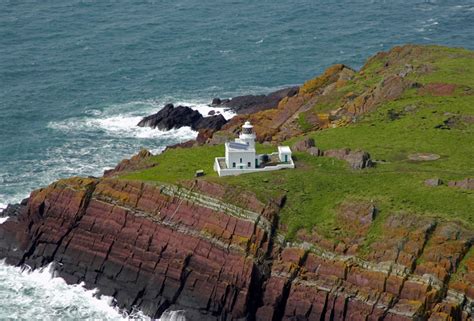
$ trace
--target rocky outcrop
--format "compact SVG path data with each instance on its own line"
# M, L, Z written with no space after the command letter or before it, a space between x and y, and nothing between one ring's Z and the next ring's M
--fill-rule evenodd
M178 106L176 107L172 104L167 104L157 113L143 118L136 126L156 128L163 130L167 130L188 126L194 130L209 129L213 131L219 130L227 121L221 114L208 117L204 117L197 111L185 106Z
M398 75L390 75L380 81L376 86L353 99L349 100L343 107L344 111L352 115L360 115L372 110L377 106L384 102L394 100L400 97L406 89L413 87L414 83Z
M419 90L421 94L429 94L435 96L448 96L452 95L457 87L456 85L452 84L437 83L434 83L424 86Z
M137 170L152 167L156 165L155 163L147 163L145 160L154 155L151 152L143 148L139 153L133 156L129 159L125 159L120 162L114 169L106 170L103 172L105 177L113 176L118 173Z
M364 258L348 255L339 255L310 244L294 244L280 252L275 259L269 277L264 284L265 289L262 306L257 311L258 320L437 320L444 315L444 320L466 320L472 316L473 301L463 293L472 293L472 289L463 282L454 282L453 287L447 285L449 276L456 271L461 270L463 280L469 279L471 270L462 264L470 264L467 252L473 241L473 235L454 223L438 223L433 220L421 220L415 217L401 217L395 214L386 222L392 229L369 246L369 254ZM361 226L366 226L372 216L357 214L351 204L346 204L345 209L349 208ZM365 213L364 207L356 207L357 211L361 210ZM462 292L455 291L457 285Z
M313 138L306 138L297 142L292 145L292 150L297 152L308 151L310 148L315 147L315 142Z
M356 71L342 64L337 64L328 68L320 75L304 83L296 94L280 100L277 107L248 115L238 115L222 128L228 133L235 133L246 120L250 120L258 133L257 137L259 141L266 141L281 142L293 137L315 130L346 126L358 121L364 114L368 113L389 102L402 98L405 92L410 89L417 90L421 95L426 94L438 96L451 95L457 92L458 86L451 84L428 83L422 84L413 80L419 75L424 75L432 72L437 68L431 63L433 53L431 48L422 46L409 45L400 47L396 47L387 52L382 52L369 59L360 71ZM470 88L458 88L466 94L471 92ZM394 113L389 115L394 120L401 116ZM225 104L216 99L216 103Z
M233 97L232 99L228 99L222 100L218 98L214 98L212 102L212 106L226 107L229 108L238 114L250 114L265 110L270 109L276 108L281 100L287 97L292 97L298 93L299 87L291 87L279 90L266 95L248 95Z
M448 215L434 217L399 210L413 207L390 201L390 195L375 195L360 184L363 193L353 195L350 190L344 191L345 198L331 208L329 199L320 199L327 212L320 213L315 207L313 215L334 215L322 223L307 226L303 216L300 228L292 234L285 221L279 222L281 208L288 210L281 214L282 220L298 213L299 208L285 199L296 193L318 198L322 195L306 186L301 186L301 191L288 191L275 180L268 193L254 194L233 180L217 180L210 176L172 184L129 181L113 177L123 172L145 168L154 163L148 150L122 162L102 178L70 178L35 191L21 204L8 206L0 215L10 218L0 226L0 258L11 264L36 268L52 263L60 276L70 283L84 282L87 288L99 288L99 293L114 296L119 307L127 309L137 308L157 319L166 309L183 310L189 320L222 321L396 320L471 320L474 314L474 234L465 221L451 221ZM409 87L427 91L407 78L412 73L428 73L435 67L429 64L417 65L412 61L422 50L415 46L407 46L379 54L358 73L343 65L331 66L322 75L307 82L295 93L288 92L271 109L267 103L257 104L255 96L233 100L244 111L249 108L267 109L251 115L238 115L218 132L213 132L220 122L219 118L205 118L184 107L166 106L162 112L144 119L142 125L167 128L190 126L199 130L198 138L169 148L222 143L233 136L247 118L254 122L260 141L278 141L304 133L302 126L312 130L346 125L386 101L398 99ZM305 152L315 156L334 157L348 162L353 169L372 166L369 153L344 149L321 151L312 139L305 139L292 147L295 152ZM379 115L393 124L418 107L408 106L402 111L393 109ZM454 129L470 120L469 115L458 115L443 124ZM457 188L471 188L472 178L447 184ZM414 159L418 161L429 160L438 155L418 153ZM437 190L419 186L423 192L443 192L444 186ZM212 104L224 106L232 101L215 99ZM265 184L270 181L255 176L253 184ZM368 173L348 173L363 180ZM426 182L430 186L438 185L439 181L433 179ZM311 171L311 166L301 166L301 171Z
M352 169L361 169L370 167L374 166L371 159L369 153L362 151L352 151L347 148L343 149L339 149L331 150L324 151L324 157L333 157L338 159L347 161Z
M273 208L254 200L251 207L259 212L244 209L187 189L170 186L153 186L140 183L106 179L101 180L76 178L61 181L33 193L28 203L20 213L0 226L0 255L7 258L8 263L18 265L26 264L35 269L55 261L57 273L70 283L84 282L88 288L98 287L102 294L113 295L121 307L129 309L134 306L157 318L167 307L184 308L190 313L199 313L199 320L214 320L221 316L231 320L244 318L248 315L251 298L252 277L256 268L256 261L267 254L271 229L270 220L274 214ZM198 189L206 188L201 184Z
M474 190L474 178L465 178L465 179L458 181L452 181L448 182L448 186L453 187L464 189Z
M337 218L341 224L334 235L336 243L330 247L324 237L313 239L298 235L294 243L285 243L278 234L278 211L285 203L283 195L264 203L252 194L203 180L185 182L181 187L170 185L154 185L114 179L73 178L59 181L46 188L34 191L28 201L8 209L10 219L0 226L0 256L10 264L26 264L36 269L53 261L58 274L70 283L84 282L87 288L98 288L100 293L114 296L119 306L128 309L135 307L154 317L158 317L167 309L184 309L187 317L193 320L423 320L446 314L456 320L466 320L474 312L473 269L471 250L474 235L456 223L449 223L407 214L389 216L382 227L384 232L367 245L363 240L378 212L371 202L349 201L340 205Z
M425 182L424 182L426 186L428 186L435 187L443 184L442 180L438 178L433 178L425 180Z
M315 146L315 142L313 138L305 138L305 139L298 141L292 145L292 150L295 152L306 152L313 156L320 156L331 157L346 161L352 169L361 169L371 167L374 165L370 157L370 154L364 151L352 151L348 148L338 149L323 151Z

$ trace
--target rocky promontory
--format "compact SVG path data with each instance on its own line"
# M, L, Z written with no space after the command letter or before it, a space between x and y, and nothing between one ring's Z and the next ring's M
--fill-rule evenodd
M464 49L408 45L374 55L359 72L341 64L333 66L295 90L280 92L271 103L253 104L244 98L213 102L219 106L240 102L240 112L257 108L254 113L236 116L225 124L215 116L205 117L187 107L168 105L154 115L145 118L140 125L166 129L188 126L200 130L197 142L185 142L156 155L144 150L105 173L103 177L76 177L60 180L37 190L19 204L8 206L0 215L10 217L0 227L0 258L13 265L39 268L52 264L57 274L72 284L83 282L87 288L97 288L100 294L114 297L119 307L127 310L138 309L156 319L167 310L184 310L188 320L231 321L390 320L468 321L474 319L474 238L472 149L474 84L471 74L464 72L474 66L474 53ZM214 157L224 155L223 142L234 137L245 119L251 119L261 143L256 146L259 153L268 153L276 148L271 143L283 141L293 149L295 169L220 178L212 170ZM199 168L205 176L194 177Z

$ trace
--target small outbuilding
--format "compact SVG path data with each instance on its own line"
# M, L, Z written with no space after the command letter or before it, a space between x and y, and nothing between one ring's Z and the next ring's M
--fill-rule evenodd
M292 156L292 152L289 146L279 146L278 149L278 155L281 162L288 163Z

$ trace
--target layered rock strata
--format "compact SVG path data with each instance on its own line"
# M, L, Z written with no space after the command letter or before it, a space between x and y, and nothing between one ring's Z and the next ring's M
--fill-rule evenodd
M364 237L377 212L371 204L341 204L339 218L357 221L356 225L346 222L349 229L356 228L352 238L337 236L334 244L320 237L298 235L293 243L286 243L278 233L277 213L286 200L283 195L264 204L251 194L202 180L186 182L182 187L170 185L152 185L115 179L71 178L33 192L29 200L8 209L10 219L0 226L0 255L10 264L38 268L53 262L57 273L69 283L84 282L88 288L98 288L100 293L113 296L120 307L127 309L137 308L156 318L167 309L184 309L190 320L469 320L474 310L474 274L472 249L473 235L456 223L448 223L412 215L392 215L386 219L383 227L384 233L370 243L365 243Z

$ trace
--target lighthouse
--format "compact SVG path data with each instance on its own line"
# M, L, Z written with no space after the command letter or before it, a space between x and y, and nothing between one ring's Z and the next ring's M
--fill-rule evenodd
M253 127L249 121L246 121L244 125L242 126L242 130L239 136L239 141L244 144L248 144L250 148L255 148L255 142L256 136L253 130Z
M253 126L247 120L242 127L240 135L233 141L229 141L225 143L225 157L215 157L214 170L218 172L219 176L237 175L246 173L270 171L288 168L294 168L294 163L291 156L291 149L287 146L279 146L278 151L270 154L256 154L255 143L256 137Z

